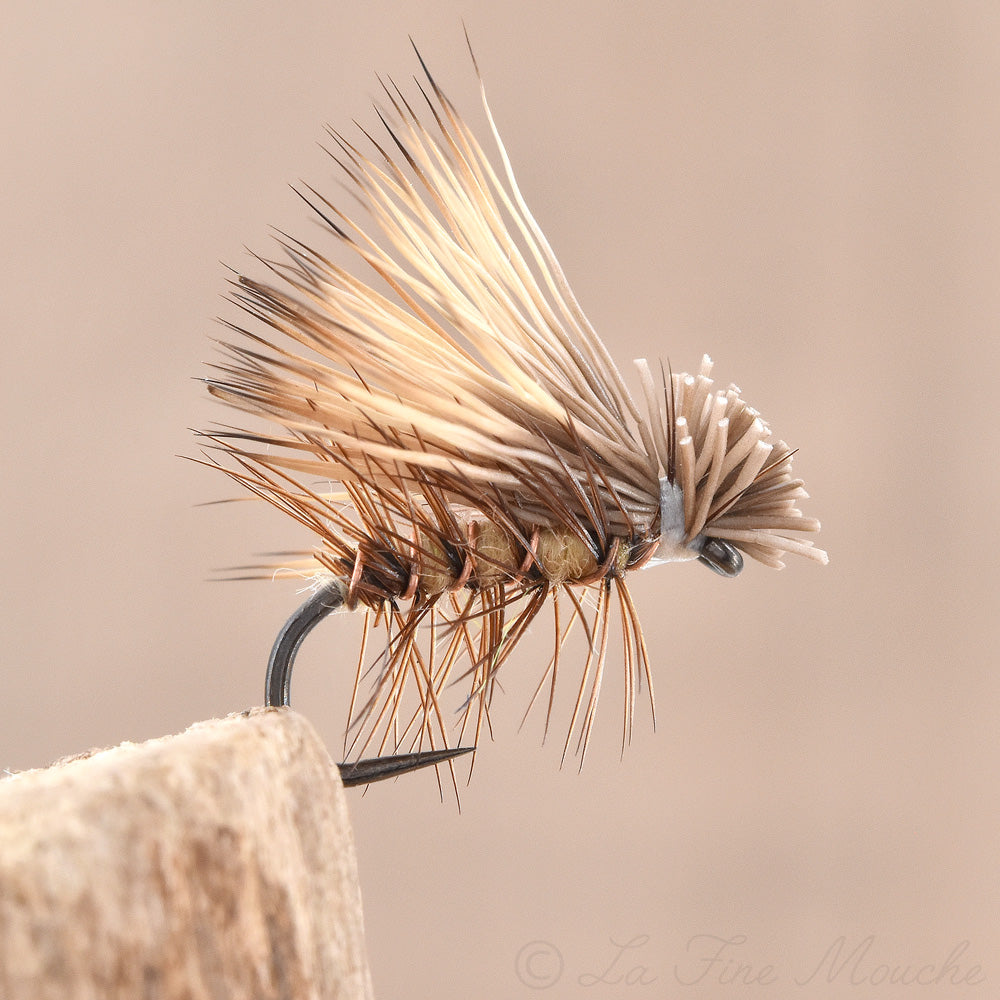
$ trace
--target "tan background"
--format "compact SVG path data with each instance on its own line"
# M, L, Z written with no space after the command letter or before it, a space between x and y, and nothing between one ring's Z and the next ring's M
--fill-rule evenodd
M412 32L454 100L480 120L459 18L466 17L522 185L592 319L622 363L645 353L690 368L706 350L795 447L832 560L826 570L800 561L780 575L753 565L733 584L691 565L648 570L633 583L657 669L658 732L642 717L624 762L616 753L621 681L613 670L587 768L559 770L556 743L539 750L539 718L515 731L545 653L526 644L496 708L497 733L457 811L427 776L353 795L375 989L383 997L544 997L993 996L1000 994L996 652L998 296L1000 7L993 3L582 4L556 3L240 4L48 4L45 16L6 12L0 66L3 367L3 702L0 767L25 768L86 747L152 737L259 701L266 650L297 598L289 584L211 584L209 570L303 541L277 514L248 505L195 506L232 493L225 481L175 455L196 453L186 429L222 417L197 384L226 278L218 260L240 264L243 244L266 249L268 224L308 234L312 223L286 184L301 175L333 191L330 167L315 145L323 123L371 122L376 69L405 82L416 68L405 35ZM327 622L306 647L295 699L335 749L343 719L353 624ZM947 977L935 986L873 986L883 962ZM859 963L811 974L840 936ZM704 964L716 938L736 938L720 964ZM731 982L739 959L768 985ZM612 942L635 945L615 968L597 982L617 950ZM951 971L941 964L967 940Z

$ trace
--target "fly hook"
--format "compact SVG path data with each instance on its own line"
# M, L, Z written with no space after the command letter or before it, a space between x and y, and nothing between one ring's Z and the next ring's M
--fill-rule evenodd
M290 684L294 659L303 640L322 619L332 612L344 606L346 588L341 580L334 578L311 595L292 615L279 632L269 658L265 683L265 705L269 707L290 707ZM361 785L397 776L423 767L442 763L474 750L476 747L456 747L371 758L338 764L343 786Z

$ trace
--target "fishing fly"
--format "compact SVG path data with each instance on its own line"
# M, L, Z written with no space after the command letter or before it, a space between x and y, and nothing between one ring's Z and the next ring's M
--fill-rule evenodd
M741 573L744 557L779 569L787 553L826 563L826 556L808 537L820 524L798 509L806 491L792 473L792 452L733 385L717 385L707 356L692 375L637 361L639 395L635 397L584 314L516 181L472 56L499 170L418 55L423 75L410 99L390 80L383 80L382 138L365 130L357 143L331 128L328 151L364 212L351 215L309 185L298 190L327 230L367 271L365 279L314 247L282 233L265 282L237 273L230 296L249 319L225 323L234 335L208 384L212 396L267 423L263 429L225 428L206 433L214 465L313 533L314 551L284 569L312 581L313 593L279 634L268 669L267 704L287 704L294 653L314 624L336 608L365 611L344 750L385 760L404 751L434 751L439 761L484 734L498 677L529 628L544 611L552 616L555 643L532 700L544 703L547 734L570 631L581 630L587 642L561 753L587 753L610 647L618 644L625 674L622 747L631 737L637 692L643 687L655 716L651 659L627 582L632 571L654 562L696 562L727 578Z

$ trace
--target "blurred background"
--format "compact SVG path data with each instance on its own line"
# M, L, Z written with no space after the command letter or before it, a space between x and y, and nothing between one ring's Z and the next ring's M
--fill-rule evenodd
M293 583L212 583L213 570L309 542L276 512L252 503L199 506L235 494L224 478L180 457L199 454L189 430L228 417L198 385L225 307L226 265L247 266L245 246L267 252L271 225L308 238L316 225L287 185L301 177L339 198L334 169L317 146L324 126L375 125L376 70L406 84L418 68L408 33L472 124L483 122L461 22L465 18L519 182L591 319L619 361L658 355L689 371L707 351L722 382L735 381L793 448L832 561L826 569L795 558L781 574L752 564L736 582L689 565L653 568L632 578L656 672L657 732L642 714L623 760L618 749L622 680L611 668L587 765L559 767L559 738L540 748L541 714L517 726L548 654L542 629L506 668L494 708L495 742L484 746L459 810L428 774L351 795L375 988L379 997L664 997L868 995L994 996L1000 988L996 619L996 451L1000 237L1000 6L983 3L369 3L93 3L9 9L0 46L2 406L3 703L0 768L25 769L86 748L158 736L260 702L266 652L299 598ZM326 621L306 645L296 676L295 704L339 753L359 623Z

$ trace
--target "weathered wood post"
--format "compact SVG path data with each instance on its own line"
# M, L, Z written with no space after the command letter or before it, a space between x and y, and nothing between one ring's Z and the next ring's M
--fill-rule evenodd
M256 710L246 714L199 724L178 735L83 755L0 781L0 996L5 1000L256 998L367 1000L371 997L353 833L338 772L309 723L290 710Z

